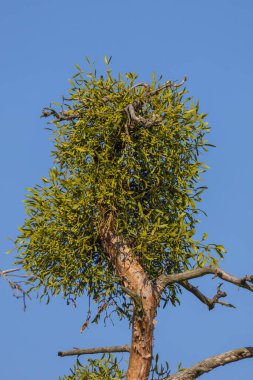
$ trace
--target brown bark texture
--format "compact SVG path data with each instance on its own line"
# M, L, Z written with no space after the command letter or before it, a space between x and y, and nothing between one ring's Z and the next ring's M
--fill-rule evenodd
M104 248L122 281L123 286L133 294L132 298L135 302L132 326L132 338L129 363L127 374L127 380L147 380L149 375L151 365L153 348L153 342L154 320L158 304L158 296L153 285L138 260L133 254L129 245L125 240L114 232L113 225L112 215L110 215L105 224L101 229L101 236Z
M72 350L66 351L60 351L58 352L58 356L62 357L67 356L73 356L77 355L77 356L89 354L105 353L124 352L130 352L130 346L128 345L124 345L120 346L113 346L107 347L109 346L104 347L88 348L84 349L76 348Z
M244 347L242 348L236 349L208 358L200 362L193 366L166 378L163 380L193 380L210 371L220 366L223 366L230 363L244 359L253 357L253 347Z

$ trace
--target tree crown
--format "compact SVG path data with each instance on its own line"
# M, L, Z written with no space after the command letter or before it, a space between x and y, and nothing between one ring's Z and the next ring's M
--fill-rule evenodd
M36 289L43 287L43 295L62 293L67 299L74 299L85 292L97 302L120 298L122 304L116 308L121 315L127 315L128 306L121 280L108 258L101 242L99 231L109 214L113 217L113 226L117 234L126 240L152 282L162 273L169 274L209 264L217 265L217 258L213 252L222 257L224 250L222 246L205 244L206 233L201 239L196 239L196 227L200 211L197 206L201 199L201 194L205 187L199 185L200 175L207 169L200 159L201 153L207 150L206 134L210 131L205 115L199 111L199 104L192 101L183 85L170 82L160 85L153 75L152 84L136 83L137 75L133 73L113 78L106 59L107 67L106 77L98 77L93 67L85 76L80 67L72 82L68 99L64 98L61 105L55 104L56 109L51 108L44 109L43 116L53 116L51 123L55 147L52 153L55 165L49 172L49 178L42 178L42 182L29 190L26 201L27 217L16 242L19 250L18 262L33 276L29 280ZM164 290L164 300L175 302L177 285L172 285Z

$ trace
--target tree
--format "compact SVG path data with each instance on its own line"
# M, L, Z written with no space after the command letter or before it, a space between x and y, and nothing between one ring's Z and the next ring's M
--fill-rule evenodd
M29 190L26 201L27 217L16 241L18 252L18 262L30 276L28 282L34 291L42 290L42 296L61 295L70 303L85 293L97 306L97 314L92 318L90 308L82 330L91 322L98 322L103 312L107 318L114 311L119 318L127 318L132 328L131 345L98 348L60 352L60 356L98 353L129 352L129 364L126 375L112 356L91 360L85 368L78 363L69 379L110 379L145 380L156 374L170 380L196 378L220 365L253 356L253 348L242 348L207 359L190 368L171 375L166 370L159 374L156 359L152 369L154 327L157 310L160 305L177 305L182 287L192 293L211 310L218 304L229 307L234 306L221 300L226 294L219 285L214 298L209 298L188 281L192 279L211 274L235 285L253 291L253 276L238 278L227 273L219 267L218 260L223 258L225 250L221 244L208 244L206 232L199 238L196 229L201 211L198 207L204 187L199 185L200 175L208 168L200 159L209 146L206 139L209 129L205 114L200 112L198 103L194 103L184 87L185 79L179 83L168 81L162 84L153 76L152 83L136 82L137 75L131 72L113 79L106 56L107 76L98 77L92 63L86 77L79 66L71 84L69 97L43 110L42 117L52 117L50 123L55 147L52 153L55 165L49 172L49 178L42 178L42 182Z

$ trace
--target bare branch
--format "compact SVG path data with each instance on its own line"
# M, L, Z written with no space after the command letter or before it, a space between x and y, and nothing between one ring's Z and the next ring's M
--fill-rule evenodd
M80 109L74 112L70 110L65 110L58 112L54 109L50 107L45 107L42 111L41 117L48 117L52 116L55 117L55 120L51 121L50 124L56 121L65 121L77 119L81 117ZM130 88L133 89L139 87L146 87L146 96L154 96L159 92L169 87L177 88L183 85L187 79L186 75L181 82L177 83L170 81L165 82L164 85L160 86L155 91L150 92L150 85L145 82L140 82ZM135 107L132 103L123 109L130 115L131 120L136 124L143 124L148 127L157 124L157 119L156 115L150 119L146 119L140 116L137 117L135 113ZM103 97L101 101L108 102L108 97ZM69 98L64 100L70 100ZM130 125L131 127L131 122Z
M136 125L145 125L146 127L150 127L158 124L159 120L159 117L156 115L154 114L150 117L152 118L147 119L139 115L138 117L135 112L137 111L135 109L137 106L138 105L130 104L128 106L123 109L127 114L128 118L128 123L130 128L132 128Z
M171 376L165 378L162 380L192 380L197 378L206 373L211 371L219 366L223 366L230 363L244 359L253 357L253 347L245 347L226 352L206 359L189 368L183 370Z
M136 109L141 105L137 103L139 102L135 102L135 104L130 104L123 109L127 114L128 118L128 123L130 128L134 127L136 125L145 125L146 127L150 127L158 124L160 119L159 119L158 115L153 114L150 118L146 119L139 115L137 117L136 113ZM141 86L146 88L146 95L149 96L153 96L157 94L159 92L169 87L172 87L177 88L183 85L187 79L186 75L181 82L177 83L170 81L165 82L165 84L159 87L155 90L151 92L150 91L150 87L147 83L143 82L138 83L131 88L132 89L136 88Z
M2 271L1 271L0 275L5 275L10 273L19 271L21 269L19 268L13 268L11 269L6 270Z
M72 120L80 117L81 116L79 112L65 111L59 112L61 113L56 112L53 108L49 107L47 107L42 110L42 114L41 117L48 117L53 116L55 117L57 121ZM53 120L52 122L54 122Z
M8 275L10 275L10 273L16 272L20 270L19 268L14 268L10 269L2 271L0 269L0 276L7 281L11 288L14 290L14 294L16 298L20 298L15 292L17 292L21 294L23 298L24 309L25 311L26 307L25 297L28 297L31 301L31 298L29 294L16 282L12 281L8 278ZM26 277L28 276L15 276L21 278Z
M227 296L226 292L223 292L219 289L221 289L222 283L218 286L216 295L211 299L207 297L196 287L191 284L187 281L184 281L179 284L182 286L187 290L196 296L200 301L208 306L209 310L212 310L215 306L215 304L219 304L225 306L235 308L235 306L233 305L220 300L220 298L223 298Z
M160 294L161 294L165 287L170 284L177 283L181 283L184 281L204 276L212 273L215 277L218 277L225 281L229 282L240 287L253 291L253 286L248 283L253 284L253 276L246 276L242 278L238 278L226 272L220 268L214 266L210 266L206 267L194 269L185 272L166 275L162 274L157 280L157 288Z
M135 85L131 87L131 90L137 87L144 87L148 89L150 89L150 85L148 83L144 82L139 82L141 83L138 83Z
M123 345L119 346L114 346L104 347L90 348L84 349L76 348L72 350L63 352L62 351L58 352L58 356L62 357L67 356L81 355L88 354L106 353L119 352L130 352L131 347L128 345Z

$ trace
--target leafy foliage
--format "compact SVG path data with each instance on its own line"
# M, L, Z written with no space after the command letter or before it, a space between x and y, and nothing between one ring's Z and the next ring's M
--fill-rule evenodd
M155 380L164 379L165 377L169 377L171 371L170 371L168 362L166 360L165 364L159 364L159 356L157 353L156 355L153 359L153 360L150 372L151 380Z
M63 98L63 103L48 114L54 116L52 131L55 147L52 153L55 165L49 172L48 178L42 178L42 182L29 190L26 201L27 218L16 241L19 253L18 261L31 276L30 280L31 286L36 289L42 288L45 295L62 293L65 298L74 299L85 292L97 302L112 302L121 316L128 315L129 305L119 279L102 246L99 235L99 229L108 212L114 212L117 234L125 238L151 279L155 280L161 273L171 273L206 264L216 264L217 260L212 250L222 257L224 250L222 246L205 244L206 233L200 241L195 236L200 211L197 207L204 187L199 185L200 175L208 168L200 160L200 154L207 149L206 135L209 131L206 115L199 111L199 104L192 101L185 88L170 86L161 89L154 76L151 86L135 86L137 74L127 73L124 79L120 74L116 80L108 67L106 77L98 77L93 67L86 76L77 65L78 72L72 80L68 99ZM165 292L164 301L176 302L176 289L174 285ZM139 122L132 121L127 108L132 104Z
M125 378L125 372L120 369L118 363L117 358L114 358L112 354L107 356L103 355L101 359L88 359L88 365L83 366L78 359L76 364L71 370L71 375L63 376L65 377L58 380L120 380Z
M109 355L104 355L100 358L87 360L88 364L84 365L78 359L75 365L70 370L71 374L58 379L61 380L121 380L125 379L126 372L120 369L118 359L111 354L107 354ZM150 371L150 380L157 380L162 379L170 375L169 365L167 361L164 365L159 363L159 356L157 353L153 360L153 364Z

